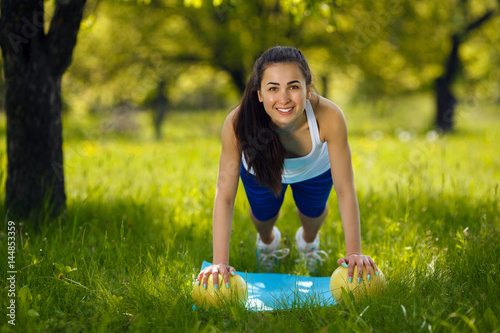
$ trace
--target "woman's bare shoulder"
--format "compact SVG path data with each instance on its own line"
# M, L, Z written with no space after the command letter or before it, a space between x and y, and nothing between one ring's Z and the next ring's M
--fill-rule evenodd
M238 106L232 110L227 116L224 122L222 129L222 140L228 142L232 142L236 144L237 139L236 138L235 128L234 123L239 110L239 106Z
M327 140L332 138L326 138L329 136L334 135L334 133L340 134L347 130L346 125L345 118L343 113L339 106L332 101L319 95L315 95L311 101L317 121L320 133L321 141Z
M237 115L238 111L239 112L240 107L239 105L233 109L226 117L225 121L224 122L224 126L229 126L232 128L233 128L233 124Z
M322 118L326 117L328 118L333 117L337 117L343 114L339 106L332 101L326 98L319 95L315 95L311 100L311 104L313 107L316 117L322 117Z

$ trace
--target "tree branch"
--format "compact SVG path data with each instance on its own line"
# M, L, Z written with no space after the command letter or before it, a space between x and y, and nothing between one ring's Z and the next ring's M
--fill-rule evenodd
M441 79L445 81L449 84L452 82L454 74L455 74L457 69L459 65L459 59L458 52L461 40L457 34L452 35L452 48L448 57L446 64L446 68L445 72L441 77Z
M463 38L471 31L478 28L492 17L496 10L489 10L483 15L474 21L467 25L461 33L455 34L452 37L452 49L448 58L446 66L446 72L440 77L448 82L451 82L456 71L459 65L459 59L458 50Z
M496 10L488 10L483 16L472 22L467 26L464 32L464 34L466 34L470 32L472 30L480 27L480 26L491 18L495 11Z
M86 0L56 0L56 7L54 15L52 19L49 31L47 36L48 40L48 46L49 58L52 64L53 69L57 75L62 75L71 63L73 49L75 45L83 14L83 11Z

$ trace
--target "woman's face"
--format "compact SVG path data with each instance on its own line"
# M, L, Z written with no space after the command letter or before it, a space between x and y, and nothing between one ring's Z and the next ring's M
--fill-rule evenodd
M291 126L292 128L296 121L300 120L306 105L306 100L311 97L310 85L306 85L306 80L301 70L297 64L293 63L277 63L266 68L263 74L260 90L258 92L259 101L262 102L267 114L270 116L274 124L279 127L285 129Z

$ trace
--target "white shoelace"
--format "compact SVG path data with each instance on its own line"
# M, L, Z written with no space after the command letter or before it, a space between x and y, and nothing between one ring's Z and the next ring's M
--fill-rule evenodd
M310 272L312 272L316 270L321 264L329 258L328 254L325 251L312 249L312 250L306 252L302 252L300 253L301 259L305 261L306 266Z
M287 248L283 248L281 249L276 249L270 252L265 252L264 250L260 249L258 251L258 255L259 263L260 267L266 270L272 270L276 264L277 260L283 259L284 258L289 254L290 250Z

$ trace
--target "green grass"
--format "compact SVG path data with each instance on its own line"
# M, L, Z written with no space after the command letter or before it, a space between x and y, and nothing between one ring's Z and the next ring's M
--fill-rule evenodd
M161 142L154 141L148 115L93 117L66 117L64 125L67 210L59 219L41 221L41 231L36 234L28 221L16 221L19 232L16 239L17 297L16 329L20 331L123 331L138 332L161 331L392 331L452 331L493 332L500 327L500 250L499 239L500 219L499 186L500 180L499 133L500 117L495 106L462 110L457 120L457 132L433 140L427 131L432 119L430 99L416 99L378 105L375 116L368 105L344 107L349 126L356 186L362 220L363 251L375 260L386 276L389 287L379 302L322 308L312 304L285 311L259 313L246 311L234 304L222 312L192 310L191 286L203 260L212 260L211 218L220 145L220 129L227 111L170 113L164 128L165 136ZM255 271L255 231L250 220L244 191L240 185L237 196L230 249L232 265L242 271ZM330 200L330 214L321 231L322 246L331 256L317 275L329 276L337 266L336 261L346 250L335 195L333 191ZM294 249L293 238L299 223L292 198L288 192L278 224L287 244ZM1 232L1 314L4 319L7 305L7 223L6 219ZM5 120L2 114L1 178L0 198L3 202L6 171ZM291 274L304 274L294 264L295 254L293 250L280 269ZM2 332L14 331L2 318ZM400 110L395 116L384 109Z

